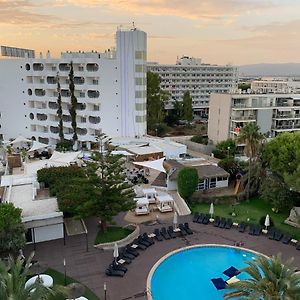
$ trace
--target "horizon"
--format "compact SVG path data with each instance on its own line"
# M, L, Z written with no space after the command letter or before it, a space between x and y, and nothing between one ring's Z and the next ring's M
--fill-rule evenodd
M237 65L268 63L269 64L300 63L300 56L298 52L300 45L300 20L298 12L300 8L300 2L296 0L287 0L283 3L279 0L217 0L203 1L189 0L185 2L177 1L155 0L149 1L129 0L125 2L121 0L52 0L18 0L10 1L0 0L0 27L2 35L1 44L13 47L34 49L37 53L50 51L52 57L59 57L61 52L70 51L87 51L96 50L101 52L115 45L114 36L118 26L130 27L134 23L138 29L145 31L148 36L148 61L158 62L162 64L175 64L176 58L185 55L202 59L203 63L224 65L229 64Z

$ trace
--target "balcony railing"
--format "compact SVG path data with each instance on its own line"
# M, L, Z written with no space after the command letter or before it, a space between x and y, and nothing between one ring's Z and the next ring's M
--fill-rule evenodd
M100 91L96 91L90 90L88 92L88 97L91 98L99 98L100 93L98 92Z
M98 71L99 67L98 64L94 63L96 64L87 64L86 69L87 67L87 71L94 72Z

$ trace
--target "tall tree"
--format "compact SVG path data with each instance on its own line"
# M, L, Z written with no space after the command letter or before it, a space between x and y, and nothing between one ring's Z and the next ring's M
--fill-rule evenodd
M64 141L63 124L63 115L62 106L61 93L61 89L59 77L59 73L58 72L56 77L57 85L57 91L58 95L57 100L57 114L59 123L58 124L58 130L60 141L60 143L63 143Z
M177 179L178 191L180 195L184 198L188 200L196 190L199 180L198 176L197 169L193 167L183 167L178 173Z
M291 260L284 264L282 262L280 256L269 258L263 256L259 256L253 261L247 262L247 267L241 271L247 273L247 279L228 285L228 289L233 289L235 290L224 295L224 299L254 299L277 300L294 300L299 299L300 291L300 274L291 267Z
M168 94L160 88L160 78L158 74L150 72L147 72L147 125L148 129L153 129L159 124L163 122L164 118L164 101L168 98Z
M73 63L72 60L70 64L69 81L69 86L71 102L71 106L69 110L71 118L71 124L73 131L73 143L76 144L74 143L78 140L77 131L77 123L76 119L77 115L77 99L75 95L74 73L73 67Z
M55 297L63 296L67 296L67 291L64 287L56 285L52 288L48 288L44 286L40 283L38 281L31 286L25 287L25 284L30 274L30 268L31 264L32 256L25 262L23 258L21 257L14 259L10 256L7 263L0 261L0 300L27 300L56 299Z
M260 130L259 126L255 123L251 122L242 127L240 131L237 141L240 142L245 143L245 153L249 158L248 172L247 191L247 199L249 199L250 195L251 173L252 162L258 157L259 152L261 149L262 142L264 138L263 134L258 130Z
M192 98L189 91L185 91L183 98L182 104L183 108L183 119L188 121L192 121L193 119L193 113L192 102Z
M0 206L0 252L6 255L9 253L15 253L25 245L25 240L24 236L25 230L23 225L21 221L21 215L22 209L14 207L12 203L2 203Z

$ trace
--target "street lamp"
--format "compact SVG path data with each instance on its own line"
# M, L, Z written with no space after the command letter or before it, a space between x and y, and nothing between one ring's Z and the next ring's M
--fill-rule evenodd
M64 271L64 284L66 287L66 261L64 257L63 261Z
M230 146L228 146L227 149L227 156L229 157L230 150Z
M107 286L105 282L104 283L103 287L104 289L104 300L107 300Z

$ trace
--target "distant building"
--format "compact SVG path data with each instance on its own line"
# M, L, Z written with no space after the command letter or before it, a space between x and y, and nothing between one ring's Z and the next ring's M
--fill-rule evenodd
M79 145L90 148L92 143L96 142L96 136L103 132L112 137L139 137L146 134L146 73L147 39L146 33L135 28L131 30L118 30L116 34L116 49L109 49L105 53L91 52L68 52L62 53L60 59L52 58L49 51L45 57L31 57L26 49L16 51L12 48L5 47L3 53L19 54L24 57L0 58L0 135L6 140L21 135L48 144L56 144L59 139L58 132L57 101L57 74L60 80L62 101L64 132L65 138L70 140L73 134L71 125L69 79L70 63L73 62L74 72L75 94L78 102L77 109L77 130Z
M240 94L227 93L229 94L211 94L209 113L208 126L208 137L215 143L231 138L236 138L239 134L242 127L249 122L255 122L260 128L261 132L265 134L269 137L274 137L283 132L289 132L300 131L300 94Z
M170 98L166 106L167 109L172 109L174 101L181 101L185 91L189 91L193 101L193 109L195 115L203 116L207 116L209 105L209 98L211 93L227 93L237 88L237 83L238 79L237 74L237 68L230 65L225 66L205 64L201 62L201 59L185 56L179 59L178 59L175 65L161 64L150 62L147 65L147 70L159 74L161 81L161 88L170 93Z
M300 93L300 78L292 77L264 77L259 80L255 80L251 82L251 90L256 93Z

